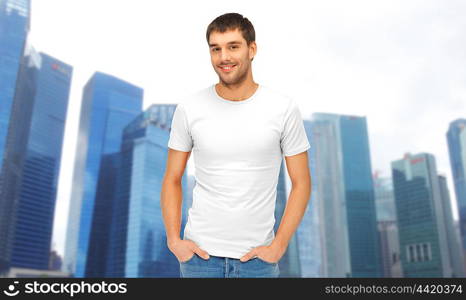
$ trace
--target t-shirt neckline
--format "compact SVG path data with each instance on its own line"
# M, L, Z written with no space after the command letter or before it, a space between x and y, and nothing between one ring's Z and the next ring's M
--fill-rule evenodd
M238 105L242 104L249 103L253 100L260 91L262 89L262 85L260 84L258 84L258 86L255 92L249 98L242 100L238 101L234 100L229 100L222 97L217 93L216 88L215 89L216 84L213 84L211 87L211 91L212 89L213 93L217 99L224 103L234 105Z

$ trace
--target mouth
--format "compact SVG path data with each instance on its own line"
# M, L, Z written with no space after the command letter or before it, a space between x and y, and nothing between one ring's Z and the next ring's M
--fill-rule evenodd
M223 65L219 66L219 68L222 72L226 72L226 73L230 72L236 68L236 64L231 64L227 65Z

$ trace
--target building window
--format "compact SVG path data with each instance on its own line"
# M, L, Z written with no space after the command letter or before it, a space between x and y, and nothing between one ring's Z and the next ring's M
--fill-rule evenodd
M428 252L428 256L429 260L432 260L432 256L431 245L430 243L427 243Z
M393 264L397 263L398 259L397 253L395 252L393 253L392 254L392 264Z
M415 260L419 261L423 261L423 259L421 251L421 246L420 244L416 244L416 257L417 259Z
M408 245L408 262L414 262L415 260L414 253L414 249L413 245Z
M428 245L427 243L423 243L422 245L423 249L423 256L425 261L431 260L429 258L429 254Z

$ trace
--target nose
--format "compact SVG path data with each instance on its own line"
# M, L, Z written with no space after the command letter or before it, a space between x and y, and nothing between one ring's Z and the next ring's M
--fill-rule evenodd
M222 50L221 53L221 58L222 62L229 61L230 59L230 54L228 50Z

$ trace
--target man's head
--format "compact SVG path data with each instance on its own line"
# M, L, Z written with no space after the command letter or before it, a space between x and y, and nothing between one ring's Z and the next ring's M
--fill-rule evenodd
M220 80L225 84L236 84L242 82L250 75L252 76L251 63L256 53L257 47L255 41L255 34L254 27L248 19L237 13L229 13L220 16L213 20L207 28L206 37L209 47L212 65L215 71L219 76Z

